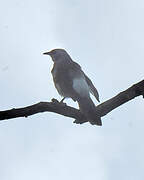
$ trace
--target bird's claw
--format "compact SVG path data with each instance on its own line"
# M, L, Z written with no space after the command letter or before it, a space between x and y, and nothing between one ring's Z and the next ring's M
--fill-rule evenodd
M54 103L59 103L59 101L58 100L53 98L51 101Z
M51 101L56 104L60 104L58 105L65 107L63 106L67 106L65 105L67 104L62 101L58 101L58 100L53 98Z

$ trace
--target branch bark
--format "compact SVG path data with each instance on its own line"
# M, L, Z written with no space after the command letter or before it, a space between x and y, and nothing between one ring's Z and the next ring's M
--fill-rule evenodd
M57 99L52 99L52 102L40 102L36 104L22 108L8 110L4 111L0 111L0 120L5 120L20 117L27 117L34 114L42 112L52 112L63 115L69 117L73 118L75 119L74 123L82 124L88 121L84 115L77 109L66 105L65 103L61 103L56 100ZM144 80L143 80L135 84L126 90L122 92L110 99L102 103L96 107L97 115L101 117L105 116L107 114L116 108L129 101L133 99L138 96L142 95L144 98Z

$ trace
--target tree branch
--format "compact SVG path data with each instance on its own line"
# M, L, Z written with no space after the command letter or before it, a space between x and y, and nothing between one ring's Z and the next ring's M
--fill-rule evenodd
M52 99L52 102L42 102L29 106L22 108L8 110L4 111L0 111L0 120L4 120L9 119L20 117L27 117L34 114L42 112L52 112L56 113L69 117L73 118L76 120L73 122L81 124L86 122L88 121L86 118L78 109L68 106L64 103L59 103L56 99ZM114 97L102 103L96 107L97 115L101 117L104 116L116 108L129 101L136 97L142 95L144 98L144 80L143 80L124 91L120 93Z

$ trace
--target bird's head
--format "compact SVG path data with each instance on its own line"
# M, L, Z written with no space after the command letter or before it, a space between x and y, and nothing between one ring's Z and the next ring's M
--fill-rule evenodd
M54 49L48 52L43 53L44 55L48 55L51 56L51 57L53 61L53 62L57 63L55 62L61 61L67 59L71 58L70 57L67 52L63 49Z

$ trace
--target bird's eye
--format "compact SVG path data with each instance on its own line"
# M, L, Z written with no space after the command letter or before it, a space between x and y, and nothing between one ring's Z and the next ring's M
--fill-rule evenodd
M52 51L52 54L55 55L56 53L56 51Z

